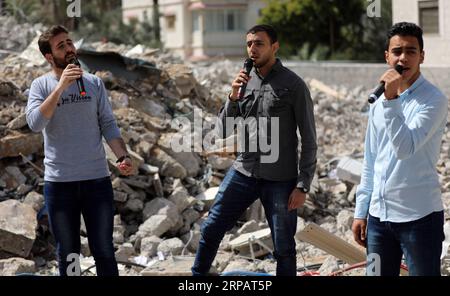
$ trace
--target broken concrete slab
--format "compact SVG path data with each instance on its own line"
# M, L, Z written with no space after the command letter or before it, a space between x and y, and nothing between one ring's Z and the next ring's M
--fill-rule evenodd
M339 162L336 171L337 177L342 180L350 182L354 184L359 184L360 182L362 172L362 168L363 164L359 161L356 160L349 157L343 157Z
M0 260L0 276L14 276L20 274L33 274L36 270L35 262L30 260L28 260L21 258L16 257L12 258Z
M255 257L261 256L269 253L273 251L273 243L271 237L271 233L270 228L266 228L257 231L243 234L230 241L231 250L235 250L242 254L247 255L251 255L251 247L253 247L253 253Z
M240 235L246 233L254 232L258 230L259 230L258 222L254 220L249 220L251 221L248 221L241 226L242 227L238 229L237 234L238 235Z
M115 76L126 80L127 81L145 80L154 84L155 86L159 83L161 71L156 68L154 64L143 60L128 58L115 52L100 52L89 50L85 48L78 48L77 53L82 67L90 72L101 71L110 71Z
M35 210L29 205L23 204L16 200L7 200L0 203L0 249L10 253L18 255L22 257L27 257L31 250L36 237L37 220Z

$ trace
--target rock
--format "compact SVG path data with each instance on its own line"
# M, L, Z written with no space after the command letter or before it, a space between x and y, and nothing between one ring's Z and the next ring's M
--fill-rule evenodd
M125 202L127 201L128 195L127 193L114 190L114 200L120 202Z
M194 225L194 227L188 232L181 236L181 239L186 246L187 246L188 250L192 252L196 252L199 246L199 242L201 238L201 234L200 227L196 225Z
M155 198L151 200L152 201L146 203L143 212L143 218L146 219L156 214L168 214L169 218L173 221L179 220L178 219L178 215L179 217L178 211L175 204L172 202L164 198Z
M195 79L192 70L184 64L168 64L165 69L169 77L174 81L176 89L178 92L181 98L187 97L195 87Z
M14 276L18 274L27 273L33 274L36 270L35 263L34 261L28 260L21 258L13 257L15 258L3 259L5 260L0 260L0 276Z
M5 168L5 173L0 177L6 184L6 188L12 189L16 189L18 186L25 183L27 179L22 173L18 167L13 166L9 166Z
M190 196L187 190L183 187L177 187L168 198L168 200L169 200L175 204L177 208L179 213L183 212L185 209L195 204L196 200L195 198Z
M38 212L43 208L45 200L44 201L44 196L34 191L32 191L27 194L23 202L24 204L28 204L29 205L37 212Z
M27 126L26 115L24 112L17 117L11 121L7 124L7 128L14 130L20 129L23 127Z
M222 157L215 155L211 155L209 156L208 157L208 163L212 165L212 168L216 170L228 170L232 165L234 161L234 159L223 157Z
M131 199L127 201L125 205L125 209L132 212L141 212L144 206L143 202L141 200L137 199Z
M163 240L160 238L156 236L149 236L151 237L146 237L142 238L141 242L140 247L141 256L152 257L156 255L158 246Z
M250 261L243 259L236 259L232 261L231 261L223 271L222 274L230 272L242 271L255 272L257 271L255 263L253 263Z
M184 179L187 175L187 170L177 161L165 152L158 148L154 148L151 153L150 164L157 166L160 170L160 174L164 176L178 178Z
M42 151L43 147L43 138L41 133L24 133L16 131L11 131L10 134L0 139L0 159L6 157L15 157L21 155L18 153L22 153L23 155L27 155L35 153Z
M147 174L155 174L159 172L159 168L158 167L152 166L148 164L145 163L143 164L138 168L140 169L146 173Z
M17 187L16 192L16 194L20 196L23 196L30 192L34 187L34 186L27 184L21 184Z
M86 237L80 236L81 252L81 254L85 257L89 257L91 256L91 252L89 246L88 239Z
M125 243L118 247L120 248L115 252L116 261L129 262L129 258L135 255L135 253L133 245L130 243Z
M180 230L180 233L184 233L188 232L191 228L191 225L196 221L199 219L200 215L197 211L192 208L188 208L182 212L183 226Z
M175 237L173 238L162 241L158 246L156 251L161 252L166 255L177 256L175 255L180 255L184 247L184 243L178 238Z
M327 256L325 261L322 264L318 271L320 275L325 276L327 276L336 271L340 269L338 264L338 260L333 256L329 255L330 256Z
M150 236L154 235L159 237L160 236L166 232L173 227L173 221L165 215L164 215L156 214L158 215L153 215L147 219L144 223L139 226L139 229L137 233L138 237L143 237Z
M27 257L31 250L36 237L36 232L37 224L36 213L31 205L23 204L16 200L8 200L0 203L0 249L10 253L18 255L22 257Z
M112 107L114 109L127 108L129 104L129 99L128 95L125 94L117 91L112 91L110 92Z
M171 143L172 139L176 137L177 135L180 136L180 134L172 133L168 133L161 136L158 141L158 146L173 158L185 168L188 176L195 177L199 173L200 169L201 159L194 153L189 151L187 152L175 152L173 148Z
M141 112L148 114L149 116L156 117L163 119L170 119L171 117L166 111L166 106L160 103L150 99L142 98L138 98L130 101L130 106L135 109Z
M343 232L347 231L347 230L351 229L351 228L353 221L354 213L351 211L345 209L341 211L340 211L336 219L337 221L337 228Z

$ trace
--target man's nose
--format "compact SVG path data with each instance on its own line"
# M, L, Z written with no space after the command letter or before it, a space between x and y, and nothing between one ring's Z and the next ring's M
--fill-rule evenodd
M407 62L406 53L404 52L403 51L399 58L399 61L403 63L406 63Z

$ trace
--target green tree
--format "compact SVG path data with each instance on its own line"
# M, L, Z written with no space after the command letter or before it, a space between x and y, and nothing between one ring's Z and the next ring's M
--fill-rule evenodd
M314 51L322 48L326 58L330 58L338 51L347 46L355 36L361 36L363 29L361 23L360 17L365 11L364 1L358 0L325 0L321 1L311 0L267 0L267 5L262 11L261 23L271 23L279 33L281 42L282 41L289 45L284 52L286 54L298 54L301 46L304 52L310 58Z

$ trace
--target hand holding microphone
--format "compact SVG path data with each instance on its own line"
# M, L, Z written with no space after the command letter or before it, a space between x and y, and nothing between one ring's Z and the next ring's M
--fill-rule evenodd
M83 80L81 75L81 77L77 78L76 80L78 88L79 93L81 96L85 96L86 94L86 93ZM71 59L70 63L74 64L81 68L81 66L78 60L74 57L75 58Z
M243 68L239 73L235 79L232 84L232 92L230 95L230 99L234 101L242 99L244 96L247 85L247 84L250 79L249 75L253 66L253 60L249 58L245 60Z
M391 69L382 76L380 84L377 87L369 97L368 102L371 104L375 102L381 95L381 94L385 93L385 97L388 99L391 99L396 96L398 87L399 85L395 85L401 82L401 75L405 68L401 65L397 64L394 69ZM392 83L396 84L392 87L390 87L391 82ZM399 75L397 75L400 74L400 78Z

